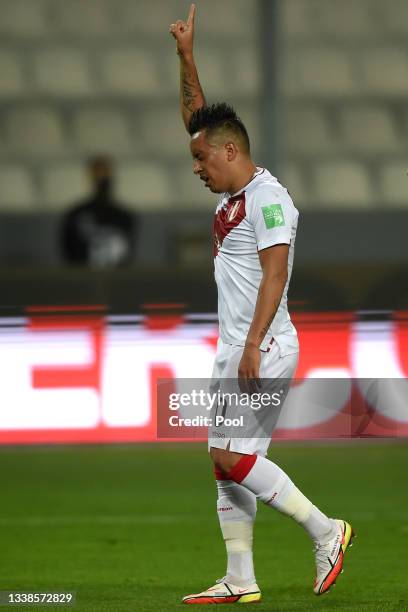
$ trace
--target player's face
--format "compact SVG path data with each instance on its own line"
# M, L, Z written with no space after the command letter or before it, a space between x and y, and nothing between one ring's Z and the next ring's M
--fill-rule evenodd
M214 145L209 143L206 138L204 132L199 132L192 136L190 146L191 152L193 159L193 171L205 184L213 193L222 193L228 191L229 182L228 177L229 168L225 149L221 146Z

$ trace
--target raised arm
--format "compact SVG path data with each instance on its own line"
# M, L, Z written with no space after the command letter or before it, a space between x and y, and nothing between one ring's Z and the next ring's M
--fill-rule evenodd
M207 104L200 83L193 53L194 29L194 23L196 7L193 3L190 8L188 17L186 22L179 20L170 26L170 32L176 40L176 47L180 62L180 108L184 124L187 130L192 113L197 109Z

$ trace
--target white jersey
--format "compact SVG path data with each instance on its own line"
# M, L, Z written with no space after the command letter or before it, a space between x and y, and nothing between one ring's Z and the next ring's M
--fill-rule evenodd
M222 195L216 210L213 227L215 278L218 289L218 311L221 339L225 343L244 347L253 316L262 274L258 251L277 244L290 244L288 260L288 278L278 309L261 345L261 350L266 350L273 338L278 345L282 356L298 352L297 333L291 321L287 307L287 293L293 265L295 240L298 218L298 213L287 190L265 169L259 167L252 180L239 192L231 196L228 192Z

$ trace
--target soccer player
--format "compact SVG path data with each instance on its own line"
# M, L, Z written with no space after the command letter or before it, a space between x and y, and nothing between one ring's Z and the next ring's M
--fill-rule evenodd
M191 5L187 21L179 20L170 26L170 32L175 39L180 62L180 105L183 121L191 137L190 144L194 172L212 192L220 195L213 226L215 274L218 290L218 308L220 333L213 375L213 380L238 379L240 387L253 392L260 389L261 380L292 379L298 360L297 334L287 311L287 293L293 262L298 213L286 189L266 169L257 167L251 159L249 138L245 127L232 108L223 102L208 107L200 84L193 53L195 6ZM353 536L352 527L346 521L329 518L308 500L280 467L265 457L279 410L269 407L268 436L240 437L221 435L210 426L209 437L209 450L217 480L218 495L217 508L221 529L227 552L226 576L204 591L183 597L186 604L227 603L248 603L260 601L261 593L255 579L252 550L253 527L258 499L293 519L307 531L315 546L316 574L313 591L319 596L333 585L342 569L344 554Z

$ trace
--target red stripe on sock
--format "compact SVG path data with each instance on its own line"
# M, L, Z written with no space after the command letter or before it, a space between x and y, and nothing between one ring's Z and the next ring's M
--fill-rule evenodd
M257 459L257 455L244 455L238 462L231 470L227 475L227 478L236 482L239 483L247 476L253 467Z
M228 477L219 469L215 467L214 468L214 472L216 480L228 480Z

